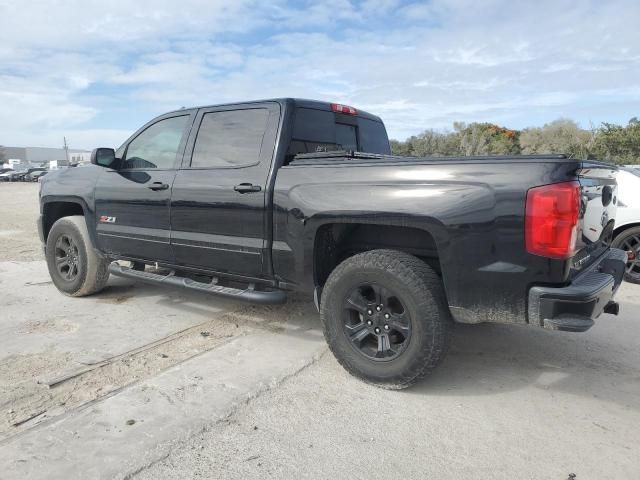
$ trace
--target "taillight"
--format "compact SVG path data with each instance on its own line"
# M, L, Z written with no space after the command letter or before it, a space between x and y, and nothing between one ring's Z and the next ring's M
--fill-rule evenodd
M357 110L353 107L345 105L333 103L331 105L332 112L336 112L351 115L357 115Z
M532 188L527 191L525 217L525 232L526 248L529 253L546 257L566 259L574 255L575 251L577 234L577 225L580 208L580 184L576 181L571 181Z

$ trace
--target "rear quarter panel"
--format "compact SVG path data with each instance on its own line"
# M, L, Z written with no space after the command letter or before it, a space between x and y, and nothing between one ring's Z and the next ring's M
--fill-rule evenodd
M359 223L409 226L427 231L435 239L448 301L457 320L468 323L487 321L502 322L526 322L526 299L529 286L535 283L562 283L568 279L568 262L537 257L526 253L524 245L524 211L526 192L532 186L575 179L579 161L486 161L399 162L392 164L359 164L351 163L287 166L278 171L274 192L274 229L273 264L277 277L303 291L313 291L313 246L317 229L328 223Z

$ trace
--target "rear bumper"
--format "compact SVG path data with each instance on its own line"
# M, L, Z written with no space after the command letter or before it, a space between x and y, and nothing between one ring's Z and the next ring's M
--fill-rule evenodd
M528 320L530 324L541 326L548 329L578 332L586 331L594 324L594 320L600 316L606 309L611 312L617 312L617 305L612 300L623 279L627 257L626 252L618 249L610 249L599 261L577 276L570 285L563 287L534 286L529 290L528 307Z

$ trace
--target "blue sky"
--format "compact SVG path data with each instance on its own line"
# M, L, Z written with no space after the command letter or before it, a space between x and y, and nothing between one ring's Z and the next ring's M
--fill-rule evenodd
M588 1L499 1L435 0L423 2L392 0L331 0L324 2L288 1L221 0L56 1L0 0L0 145L60 146L65 135L72 147L118 146L135 129L157 114L181 107L274 97L291 96L342 102L382 115L391 136L400 140L427 128L446 129L455 121L493 121L515 129L540 124L562 117L574 118L586 127L603 121L621 123L640 114L640 5L637 0Z

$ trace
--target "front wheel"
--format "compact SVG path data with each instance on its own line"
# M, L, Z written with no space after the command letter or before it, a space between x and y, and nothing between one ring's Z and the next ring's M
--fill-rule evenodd
M439 364L446 352L450 335L451 320L440 278L428 265L412 255L392 250L375 250L353 256L341 263L331 274L324 287L321 305L321 315L325 337L331 350L343 367L353 375L369 383L388 389L400 389L408 387L426 375Z
M107 282L109 275L108 269L109 261L99 256L93 249L84 216L69 216L57 220L52 227L47 238L46 259L49 272L53 282L59 291L67 295L76 297L90 295L103 289Z

